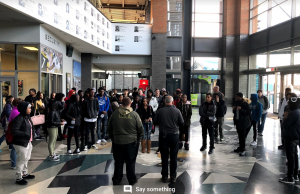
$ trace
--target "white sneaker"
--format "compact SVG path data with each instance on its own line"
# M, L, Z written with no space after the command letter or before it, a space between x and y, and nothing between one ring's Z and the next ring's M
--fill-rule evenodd
M95 143L97 144L101 144L101 140L99 140Z
M68 155L73 155L72 151L70 150L68 150L67 154L68 152Z
M250 146L256 146L257 144L257 142L256 141L252 141L250 144Z
M101 145L106 145L107 143L108 142L104 139L101 140Z
M98 148L95 144L90 147L97 150Z
M84 151L87 151L88 150L88 146L87 145L84 147Z

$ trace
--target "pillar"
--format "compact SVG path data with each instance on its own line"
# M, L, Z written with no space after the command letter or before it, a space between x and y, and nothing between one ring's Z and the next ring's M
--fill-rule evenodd
M91 53L82 53L81 56L81 62L82 66L81 71L82 77L81 84L82 90L86 90L87 88L92 87L92 70L93 64L92 62L93 58L93 54Z

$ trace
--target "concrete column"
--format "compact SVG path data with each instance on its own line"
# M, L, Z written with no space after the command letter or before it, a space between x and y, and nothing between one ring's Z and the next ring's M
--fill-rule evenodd
M81 62L82 66L81 71L82 76L81 85L82 89L85 90L90 87L92 87L92 69L93 65L92 62L93 58L93 54L91 53L82 53L81 56Z

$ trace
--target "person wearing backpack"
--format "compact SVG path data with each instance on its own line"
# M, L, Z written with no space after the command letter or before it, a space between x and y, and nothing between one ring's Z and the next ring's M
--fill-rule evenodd
M256 146L257 144L257 124L260 120L262 116L263 108L262 104L259 102L258 101L258 94L251 94L251 100L250 107L252 114L252 119L251 124L253 128L253 140L250 144L250 146ZM246 134L245 139L246 139L249 132L251 128L252 127L248 128L247 127Z
M1 119L0 117L2 124L3 129L4 127L4 132L0 139L0 146L6 138L5 137L6 130L7 126L7 118L8 120L12 110L12 102L14 99L14 97L10 95L6 97L6 103L1 114ZM1 148L0 151L1 153Z
M258 96L258 100L262 105L263 107L262 116L259 122L258 123L258 134L259 136L263 136L263 133L265 122L267 115L268 112L267 112L270 107L270 104L268 98L265 96L263 94L261 89L260 89L258 90L257 91Z
M11 131L13 136L13 140L12 141L17 154L16 167L16 184L22 185L26 185L28 182L24 179L33 179L36 177L33 175L28 174L28 162L31 156L32 148L33 147L31 142L33 141L34 137L34 127L30 116L31 110L31 104L27 102L21 102L17 105L18 111L21 113L13 119Z
M61 119L60 111L64 108L64 94L60 93L57 93L55 97L55 101L51 102L50 107L49 105L48 122L47 121L48 129L49 140L48 144L49 156L50 161L59 161L59 156L54 153L55 146L57 138L58 132L58 128L61 124L62 125L66 124L65 120Z
M213 99L215 99L216 111L216 120L214 126L214 134L215 142L218 143L218 139L221 143L222 142L224 141L223 128L224 121L224 117L227 111L227 107L226 106L225 101L223 98L221 93L219 92L213 94ZM220 139L218 137L220 133Z
M65 117L67 122L68 128L67 146L68 154L71 155L76 154L80 154L79 139L78 133L79 131L79 127L81 123L81 112L79 104L79 95L77 94L70 96L69 102L67 105ZM74 152L72 154L71 147L71 140L73 136L74 135L75 140L76 144L76 148Z

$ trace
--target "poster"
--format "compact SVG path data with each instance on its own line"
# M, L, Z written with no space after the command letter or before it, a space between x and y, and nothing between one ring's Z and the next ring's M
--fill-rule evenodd
M74 87L78 90L76 91L81 90L81 63L79 62L74 60L73 63L73 87Z
M197 105L198 98L198 94L191 94L191 102L192 106L197 106L198 104Z
M8 81L4 82L2 82L2 97L5 97L9 95L10 82Z
M66 73L66 94L68 94L71 89L71 73Z
M63 73L63 54L53 49L42 44L41 45L41 61L40 63L41 67L41 71L44 72L50 73L61 74Z
M23 80L18 80L18 96L23 96Z

